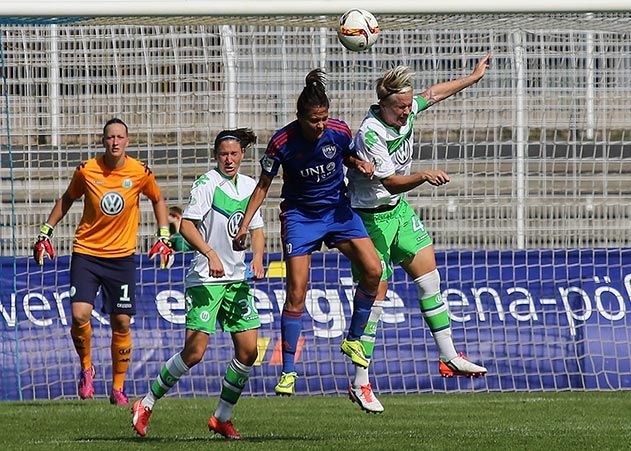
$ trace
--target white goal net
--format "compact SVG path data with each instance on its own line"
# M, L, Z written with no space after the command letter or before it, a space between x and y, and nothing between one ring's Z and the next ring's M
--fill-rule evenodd
M61 258L39 269L28 256L38 227L65 189L75 166L100 152L99 136L106 119L120 116L130 127L130 154L150 164L170 205L185 206L192 181L213 166L211 145L218 131L228 127L252 127L260 140L243 165L243 172L257 178L259 159L272 133L295 117L295 103L308 71L319 66L327 71L332 116L342 118L355 130L375 97L374 81L385 68L404 63L416 70L416 90L469 73L486 51L493 54L490 70L482 81L418 117L414 169L432 167L446 169L453 181L443 188L421 187L407 194L435 241L443 292L450 304L457 347L490 369L485 379L442 380L437 374L437 351L418 310L415 289L403 273L395 272L375 350L373 385L382 393L458 390L541 390L630 388L631 347L626 310L630 303L631 155L630 151L631 53L629 46L629 12L565 12L553 13L376 14L382 30L376 46L364 53L350 53L338 43L335 32L336 15L240 16L0 17L0 62L3 108L0 117L0 373L0 399L74 398L78 366L69 335L68 258L82 206L78 201L55 231L54 245ZM344 393L350 368L336 352L350 312L350 271L348 262L333 251L315 255L299 356L299 394ZM183 273L189 255L179 254L175 268L161 273L143 257L138 259L140 312L133 327L133 362L126 387L129 396L144 393L163 362L183 345ZM249 383L251 394L271 394L279 373L279 322L284 298L280 251L278 180L264 206L271 277L254 285L263 322L258 365ZM213 336L205 361L172 391L180 395L207 395L219 392L224 366L232 353L229 336ZM96 314L94 356L97 367L97 393L106 396L109 385L109 326ZM144 255L155 229L149 201L143 203L138 254Z

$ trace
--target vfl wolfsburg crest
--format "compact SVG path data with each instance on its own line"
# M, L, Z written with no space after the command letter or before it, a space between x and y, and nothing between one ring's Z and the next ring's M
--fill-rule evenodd
M396 163L402 166L406 164L411 160L412 156L412 150L410 145L408 141L404 141L399 149L395 152L394 157Z
M100 205L101 210L105 215L110 216L115 216L119 214L123 209L125 204L124 199L118 192L108 192L101 198Z
M322 151L325 156L330 159L334 157L336 154L337 149L336 146L332 145L327 145L323 147L322 146Z
M231 238L235 237L237 233L241 223L244 217L244 213L241 211L236 211L228 218L227 223L227 228L228 234Z
M208 322L210 318L210 313L207 311L202 311L200 314L200 320L204 322Z

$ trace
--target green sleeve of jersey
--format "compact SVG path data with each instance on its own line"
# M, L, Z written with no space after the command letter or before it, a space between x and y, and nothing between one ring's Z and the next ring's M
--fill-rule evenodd
M170 239L172 243L174 250L181 252L187 252L193 250L189 243L186 240L180 233L176 233L171 235Z
M423 97L420 95L418 95L414 97L414 101L415 101L417 107L417 111L422 111L428 108L429 105L427 100Z

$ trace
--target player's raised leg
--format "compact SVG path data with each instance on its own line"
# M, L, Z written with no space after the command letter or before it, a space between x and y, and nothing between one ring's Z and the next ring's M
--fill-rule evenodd
M208 341L208 334L203 332L187 329L184 350L180 353L175 354L164 364L155 380L151 383L150 388L146 395L141 399L136 401L132 407L132 425L137 434L141 436L146 436L149 422L155 403L160 399L184 376L189 372L191 367L198 363L203 357Z
M156 379L151 383L150 388L146 395L141 399L135 401L132 407L132 426L138 435L143 436L147 435L147 430L155 402L162 398L181 378L189 372L190 368L183 360L181 353L177 353L170 358L162 367ZM204 334L199 331L198 334Z
M439 372L443 377L460 376L480 376L486 374L486 368L469 361L461 354L456 351L453 341L448 306L442 298L440 290L440 275L436 267L433 246L429 245L418 252L414 257L411 262L402 264L409 274L422 274L413 280L417 286L419 297L419 303L422 315L431 332L439 351Z
M350 358L353 364L366 369L370 363L361 340L361 337L367 324L373 302L374 302L376 293L367 291L360 286L358 286L355 291L353 302L353 312L348 332L341 344L341 350L346 356Z
M347 334L341 345L341 351L350 358L355 365L366 369L369 363L361 339L370 317L372 307L376 297L382 272L381 264L371 240L364 231L365 238L350 239L336 244L339 250L358 268L359 280L353 299L353 312ZM360 218L356 215L356 221L361 230L365 230Z

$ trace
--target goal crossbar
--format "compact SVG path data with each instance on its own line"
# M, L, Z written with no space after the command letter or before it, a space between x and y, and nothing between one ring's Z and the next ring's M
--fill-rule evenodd
M304 0L299 2L283 0L242 0L238 2L222 2L210 0L158 1L150 0L111 0L105 3L100 1L58 0L54 2L38 0L25 0L18 2L3 2L0 6L0 16L52 17L69 16L214 16L255 15L318 15L339 14L351 8L367 9L376 14L503 13L599 12L615 12L631 10L631 2L627 0L611 0L596 2L589 0L531 0L527 2L508 2L497 0L480 0L473 2L458 0L444 0L438 3L400 0L385 2L373 0Z

